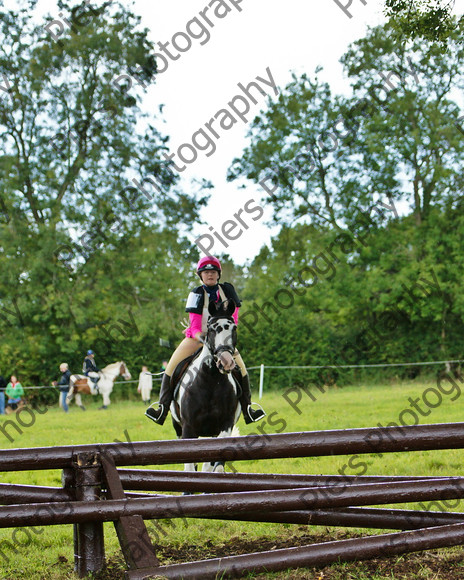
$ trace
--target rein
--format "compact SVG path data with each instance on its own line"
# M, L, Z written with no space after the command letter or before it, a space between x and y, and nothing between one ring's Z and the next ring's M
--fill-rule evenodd
M231 347L224 345L220 345L222 346L217 347L213 353L213 356L217 357L216 356L223 352L229 352L232 356L235 352L235 349Z

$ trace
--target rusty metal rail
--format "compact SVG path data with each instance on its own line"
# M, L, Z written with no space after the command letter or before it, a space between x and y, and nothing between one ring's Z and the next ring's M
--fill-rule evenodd
M376 508L338 508L340 509L297 510L282 512L245 512L240 514L216 516L208 519L213 519L296 524L378 529L385 530L410 530L433 527L458 523L464 523L464 513L452 512L426 512L422 511Z
M464 513L454 512L428 512L413 510L383 509L374 508L347 508L343 509L274 511L266 513L253 511L229 515L213 516L197 516L209 519L219 519L312 525L407 530L464 522ZM0 504L5 505L13 505L37 503L47 503L52 511L59 511L59 507L53 504L60 502L75 501L75 494L73 490L54 487L31 486L14 484L0 484ZM169 497L165 495L124 492L127 499L138 498ZM206 479L222 478L223 474L197 474L211 476ZM428 480L433 478L423 477L418 479ZM367 479L377 479L368 477Z
M441 499L459 499L464 497L464 477L423 481L367 484L338 487L315 487L294 489L229 493L207 494L196 496L166 496L151 498L142 498L99 501L81 501L73 502L59 503L59 512L53 511L53 505L35 504L23 505L19 513L17 506L6 506L0 509L0 528L26 526L32 521L37 525L50 525L117 520L122 517L133 515L139 515L146 519L209 516L220 516L252 511L271 511L330 508L401 503Z
M57 487L35 486L15 484L0 484L0 505L10 505L38 503L46 503L51 505L58 502L67 502L76 500L74 489L65 489ZM125 495L128 498L151 497L161 497L160 494L145 494L133 492L126 492ZM106 492L101 494L102 497L106 496Z
M314 432L288 433L268 435L255 435L217 439L153 441L147 442L121 443L111 443L107 444L3 450L0 456L0 471L13 471L67 468L71 466L73 454L95 452L111 455L116 465L122 466L168 464L190 462L215 461L230 461L259 459L306 457L427 450L455 449L464 448L464 423L451 423L397 427L384 427Z
M365 483L372 483L406 481L424 481L430 479L446 479L446 477L408 476L366 476L330 475L271 474L251 473L226 473L190 472L167 470L119 469L118 473L124 488L128 490L209 492L246 491L273 489L298 488L313 486L326 486L349 485Z
M197 516L201 518L296 524L350 527L406 530L430 527L464 522L464 513L454 512L428 512L413 510L383 509L374 508L347 508L343 509L271 511L266 513L254 511L218 516ZM47 503L51 511L59 511L60 507L54 504L61 502L76 501L74 490L52 487L32 486L12 484L0 484L0 504L5 505L13 505L37 503ZM124 492L127 499L138 498L169 497L165 495ZM208 475L206 479L223 478L223 474L202 474L197 475ZM257 474L262 481L263 474ZM384 479L383 477L366 479ZM420 479L426 480L431 479L425 477ZM106 496L106 492L101 495Z
M264 435L216 439L159 441L4 450L0 455L0 471L63 469L63 488L0 484L0 515L0 528L39 525L75 524L75 569L81 577L102 567L104 559L103 521L115 522L126 563L131 569L125 576L129 580L152 577L156 573L168 578L215 578L219 572L225 578L239 577L250 572L275 571L302 566L324 565L339 559L347 561L452 545L464 544L464 514L364 507L400 503L464 498L464 477L345 476L187 473L157 470L116 469L116 466L141 466L196 462L305 457L464 448L464 423L405 426ZM160 567L142 519L185 517L312 524L408 530L419 530L262 553ZM128 493L127 489L145 491L179 491L206 492L206 495L182 496ZM147 552L141 561L137 552L137 538L143 538Z
M27 503L45 503L69 501L75 501L76 498L73 490L54 487L21 485L17 484L0 484L0 505L5 505Z
M325 543L222 558L160 567L149 570L138 570L126 572L125 580L144 580L157 577L172 579L195 580L238 578L250 573L270 573L300 567L321 567L339 561L350 561L368 559L443 547L457 546L464 543L464 524L449 525L415 531L394 533Z

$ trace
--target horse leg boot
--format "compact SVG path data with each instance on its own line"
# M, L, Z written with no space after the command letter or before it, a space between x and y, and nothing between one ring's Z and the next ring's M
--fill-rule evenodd
M265 411L261 407L258 409L252 409L251 396L251 392L249 378L248 374L244 375L241 375L241 384L242 392L239 400L246 425L247 424L258 421L265 417L266 415Z
M150 406L144 414L158 424L163 425L167 416L174 394L174 387L171 383L171 377L164 372L160 392L160 397L157 410Z

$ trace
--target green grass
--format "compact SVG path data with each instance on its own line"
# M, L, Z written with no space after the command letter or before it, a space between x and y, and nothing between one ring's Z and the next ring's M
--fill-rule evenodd
M437 385L408 383L378 386L365 385L334 388L324 393L314 390L315 402L303 393L297 412L279 392L266 392L262 402L268 414L266 422L261 424L267 433L369 427L396 421L403 410L410 407L409 397L422 399L425 389ZM97 401L88 402L86 413L73 406L67 415L55 406L42 414L24 417L24 423L31 423L30 427L22 427L19 434L11 425L6 429L13 441L0 432L0 444L3 448L34 447L126 441L126 431L132 441L172 439L176 436L169 420L163 427L156 426L145 417L143 403L134 401L116 402L106 411L99 411ZM25 533L16 531L16 553L3 540L11 542L13 529L0 530L0 578L44 580L74 579L72 525L38 528L37 533L29 532L29 541ZM214 552L214 546L226 546L240 541L256 543L264 538L270 541L322 532L320 528L277 524L210 521L204 520L166 521L158 522L157 528L151 521L148 526L153 541L169 561L168 548L203 547L204 557ZM345 470L345 474L386 475L462 475L463 450L437 451L362 455ZM245 472L335 474L347 463L347 456L325 457L244 461L236 461L229 469ZM421 424L462 421L462 400L455 392L443 396L443 402L426 417L421 417ZM51 471L10 472L0 474L0 482L61 486L61 472ZM107 558L120 558L120 551L112 523L104 525ZM348 576L349 564L331 568L333 575L340 568L340 575L332 578L373 578L372 569L365 577L359 568L359 576ZM239 425L242 436L254 432L260 424L246 426L241 418ZM15 421L15 415L1 418L3 428L8 420ZM345 531L331 527L330 533L334 536ZM298 577L319 578L315 572L308 576L293 576ZM177 464L163 468L183 469ZM456 505L455 510L464 511L463 505ZM422 573L417 578L433 578ZM367 533L361 530L349 530L353 533ZM378 578L396 578L393 574ZM427 406L421 402L421 407L427 411ZM290 397L295 400L295 392Z

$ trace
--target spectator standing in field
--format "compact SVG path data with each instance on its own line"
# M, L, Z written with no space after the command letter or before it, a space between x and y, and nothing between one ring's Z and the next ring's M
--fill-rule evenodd
M12 410L17 410L18 405L21 401L21 397L24 396L24 390L22 386L18 381L16 376L12 375L10 378L10 382L7 386L5 391L8 398L8 404Z
M150 404L152 385L153 387L152 373L148 371L148 367L144 365L139 375L138 391L141 395L143 402Z
M69 409L66 399L67 395L69 391L71 374L67 363L61 363L59 368L62 375L57 383L55 382L56 386L58 386L60 393L60 399L63 410L67 413Z
M7 384L6 380L5 379L1 374L0 377L0 413L1 415L5 414L5 391Z

